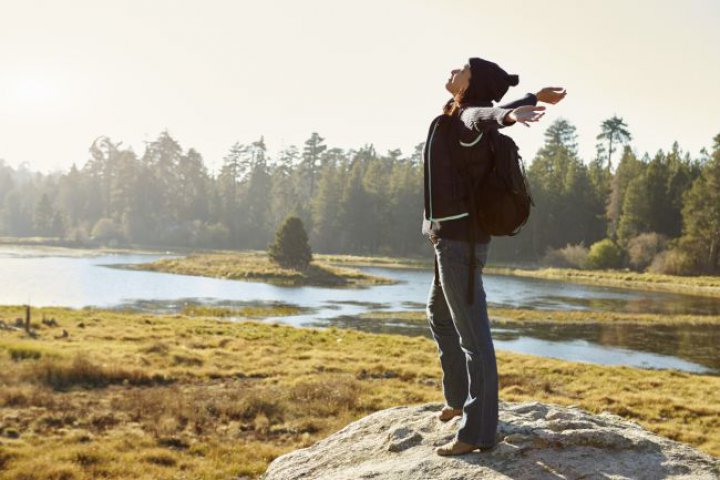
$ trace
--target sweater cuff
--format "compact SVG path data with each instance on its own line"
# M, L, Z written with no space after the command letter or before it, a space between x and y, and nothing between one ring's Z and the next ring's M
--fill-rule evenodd
M510 123L505 123L505 117L514 109L510 108L500 108L497 120L500 126L509 126L514 125L514 121L508 122Z

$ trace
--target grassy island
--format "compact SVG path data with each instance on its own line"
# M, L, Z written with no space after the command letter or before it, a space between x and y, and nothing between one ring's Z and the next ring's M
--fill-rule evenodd
M720 298L720 276L685 276L658 274L616 270L586 270L563 268L525 269L495 266L485 266L484 273L495 275L506 275L555 280L590 285L595 285L651 291L656 291L714 297Z
M255 251L236 252L228 251L194 253L184 257L177 258L161 259L150 263L129 265L126 268L190 275L204 276L237 280L267 282L275 285L288 286L353 287L390 284L395 284L395 280L363 273L355 269L338 266L319 257L311 263L308 269L304 271L281 267L270 261L266 253Z
M4 479L185 478L224 479L247 475L255 479L273 458L293 449L305 447L371 412L394 406L442 400L437 345L427 338L365 333L353 330L298 328L252 320L231 322L196 310L185 314L160 315L91 309L33 308L33 336L14 326L17 318L24 316L22 307L0 307L0 469ZM693 445L713 455L720 455L720 377L680 372L597 365L498 351L502 401L539 401L564 405L574 404L594 412L606 410L632 420L657 433Z

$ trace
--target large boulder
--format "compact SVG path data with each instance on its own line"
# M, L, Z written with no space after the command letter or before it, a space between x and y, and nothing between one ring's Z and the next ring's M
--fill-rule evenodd
M486 452L475 451L460 456L444 457L436 454L433 448L452 440L458 427L460 416L444 424L436 416L442 404L429 404L390 408L370 414L311 446L278 457L269 466L261 480L333 480L356 479L398 480L525 479L539 480L548 479L669 479L716 480L720 478L720 460L688 446L651 433L637 424L608 413L596 415L574 406L564 407L536 402L514 403L501 401L496 449Z

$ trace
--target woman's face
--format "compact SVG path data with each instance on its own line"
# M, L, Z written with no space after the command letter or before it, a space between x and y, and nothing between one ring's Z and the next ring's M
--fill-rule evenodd
M460 69L455 69L451 71L451 75L446 84L445 87L453 96L465 91L469 85L471 75L470 64L466 64Z

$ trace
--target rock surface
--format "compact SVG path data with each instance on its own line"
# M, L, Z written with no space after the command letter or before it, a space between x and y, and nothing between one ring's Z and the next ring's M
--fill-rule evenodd
M576 407L563 407L536 402L516 403L501 401L496 448L487 452L474 451L460 456L444 457L435 454L434 448L453 439L460 420L457 416L445 424L435 417L443 405L438 403L392 408L370 414L309 447L291 452L274 459L261 480L315 479L320 480L371 479L383 480L546 479L671 479L720 480L720 460L686 445L653 434L637 424L608 413L596 415Z

